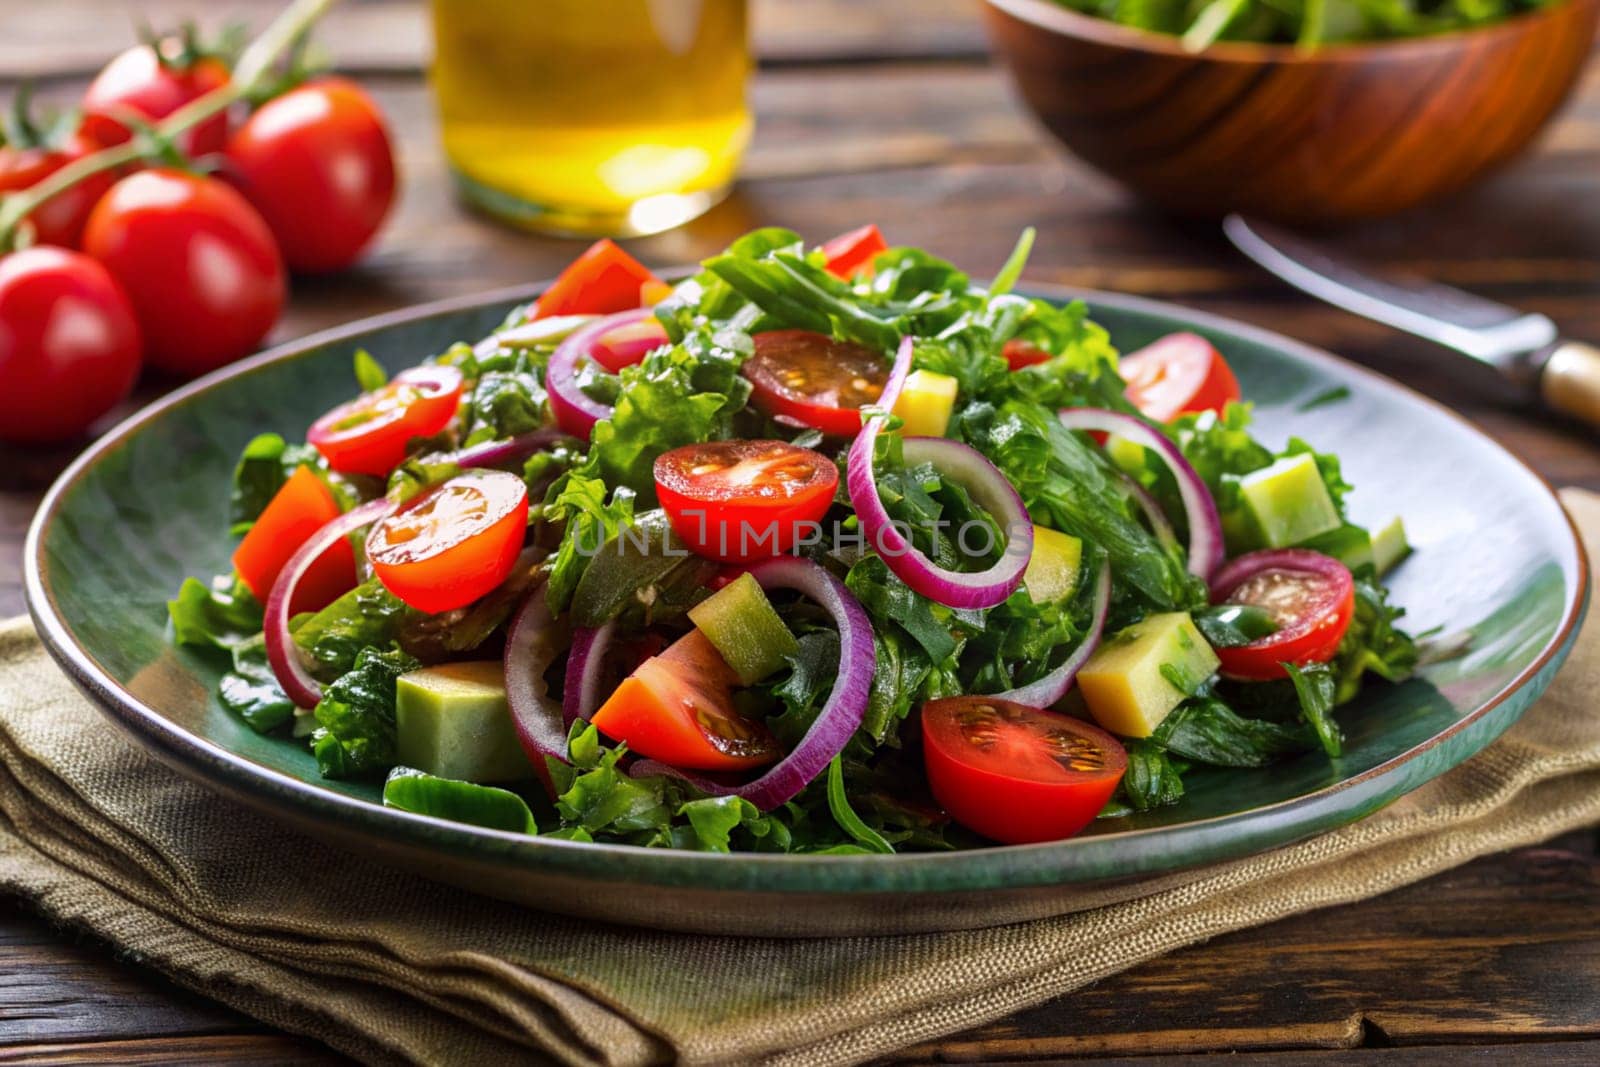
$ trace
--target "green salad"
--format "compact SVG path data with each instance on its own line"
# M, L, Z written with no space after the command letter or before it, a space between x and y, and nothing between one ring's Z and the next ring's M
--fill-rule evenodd
M357 351L352 399L317 417L303 441L265 430L245 447L232 482L233 572L208 582L189 578L169 605L175 641L222 662L219 703L253 729L305 747L322 777L381 782L384 804L515 834L713 851L876 853L1060 840L1103 821L1182 802L1189 773L1254 775L1278 760L1339 757L1339 711L1369 679L1404 680L1418 659L1382 578L1409 551L1399 519L1377 530L1352 524L1339 459L1296 437L1273 449L1251 434L1251 409L1225 356L1198 334L1171 334L1122 357L1080 302L1061 306L1013 292L1034 238L1031 230L987 286L921 249L890 247L871 225L812 248L787 229L752 231L673 286L604 240L490 334L429 354L396 375Z
M1061 6L1138 29L1180 36L1186 48L1197 52L1220 40L1289 43L1312 47L1323 44L1414 37L1479 27L1560 2L1556 0L1055 0Z

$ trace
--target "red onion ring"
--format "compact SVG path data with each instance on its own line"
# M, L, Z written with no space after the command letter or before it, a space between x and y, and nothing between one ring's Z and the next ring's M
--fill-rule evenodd
M685 781L703 793L717 796L738 795L767 812L791 800L824 770L860 727L877 663L872 628L865 611L843 583L816 563L796 557L777 557L749 565L747 570L765 589L790 588L810 597L832 615L838 627L841 644L840 673L825 704L807 733L784 759L756 779L739 786L730 786L688 774L655 761L640 760L627 771L633 777L668 775Z
M615 328L631 324L653 314L653 308L640 308L621 312L601 318L576 331L560 343L551 356L546 371L546 387L552 412L561 428L573 436L587 440L595 423L610 416L614 409L591 398L580 389L576 381L580 360L588 359L590 351L599 339Z
M609 647L617 625L616 619L611 619L597 628L580 628L575 632L567 666L562 708L565 727L569 729L573 723L580 719L588 721L599 707L599 688L604 655Z
M264 637L269 663L278 682L288 697L300 708L313 708L321 700L322 687L305 666L289 628L289 608L294 590L308 569L321 554L340 539L386 515L394 505L381 498L362 505L329 521L307 540L288 561L275 581L267 600L264 615Z
M1169 546L1177 543L1177 537L1174 529L1155 499L1145 488L1124 473L1123 477L1131 495L1139 506L1158 541Z
M494 467L513 462L519 462L557 442L573 436L555 427L546 427L504 440L484 442L442 457L444 461L453 463L461 468Z
M1190 538L1188 549L1188 571L1207 580L1222 563L1225 555L1221 521L1209 489L1175 444L1167 436L1140 419L1131 415L1098 408L1063 409L1059 414L1062 424L1071 430L1098 431L1122 437L1155 453L1170 469L1176 481L1185 510Z
M1097 577L1090 626L1079 646L1066 661L1045 676L1027 685L998 694L996 698L1040 708L1049 708L1059 701L1070 688L1078 672L1100 644L1110 604L1111 576L1109 562L1103 561Z
M557 623L550 612L543 582L530 590L508 629L503 659L508 708L518 737L538 777L553 796L553 787L545 762L547 756L567 763L567 726L560 706L549 696L544 674L561 650L566 627Z

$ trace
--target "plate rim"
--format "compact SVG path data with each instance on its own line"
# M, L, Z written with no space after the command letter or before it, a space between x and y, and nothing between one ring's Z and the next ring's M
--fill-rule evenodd
M1550 500L1562 517L1577 566L1577 585L1567 592L1560 623L1535 660L1469 713L1411 748L1367 770L1302 795L1243 811L1180 823L1044 843L941 852L859 856L753 853L717 854L546 838L483 828L387 808L263 766L171 721L116 682L75 638L46 586L45 535L77 480L131 435L200 395L276 362L309 357L316 349L426 319L533 299L551 283L543 281L409 305L295 338L189 382L126 417L83 451L53 482L30 523L24 545L24 595L29 614L48 652L101 712L168 764L211 788L303 825L331 817L340 820L339 836L378 836L380 844L468 854L481 863L519 862L554 877L650 886L790 894L941 894L990 889L1101 883L1121 875L1104 875L1094 855L1125 841L1173 842L1173 862L1127 867L1125 874L1172 871L1219 859L1253 855L1331 830L1317 824L1317 810L1345 792L1380 783L1427 752L1483 722L1568 653L1587 610L1591 588L1591 567L1578 530L1550 483L1527 463L1451 408L1366 366L1251 323L1149 297L1044 283L1018 283L1017 292L1054 301L1075 300L1244 338L1298 361L1355 375L1377 391L1390 391L1430 408L1511 460ZM1243 847L1231 851L1213 841L1215 835L1253 824L1275 826L1286 815L1292 828L1261 843L1242 833ZM1183 839L1199 836L1205 857L1182 859L1197 847ZM1429 775L1399 792L1409 792L1437 775ZM295 810L278 812L285 801Z

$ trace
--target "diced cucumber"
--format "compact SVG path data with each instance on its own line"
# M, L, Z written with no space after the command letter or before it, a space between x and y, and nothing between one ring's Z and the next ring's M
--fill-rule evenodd
M506 781L528 778L533 770L518 739L509 714L502 665L498 660L443 664L406 673L398 678L396 698L397 762L439 777L474 782Z
M1171 711L1217 670L1220 661L1185 611L1151 615L1114 635L1089 659L1077 677L1077 685L1094 719L1106 730L1129 738L1149 737Z
M1367 530L1353 524L1345 523L1334 529L1305 541L1302 546L1335 558L1353 570L1363 566L1375 566L1372 538Z
M1118 469L1130 475L1136 475L1144 469L1146 463L1144 447L1123 437L1113 434L1106 439L1104 450L1107 457Z
M952 376L920 369L908 375L892 412L904 421L901 431L904 436L944 436L951 416L958 391L958 380Z
M783 665L786 657L798 655L797 641L775 610L758 582L746 572L688 611L690 619L722 656L743 685L751 685L774 672Z
M1082 542L1079 538L1053 530L1034 525L1033 551L1024 574L1024 584L1034 602L1042 603L1060 600L1071 596L1077 586L1081 564Z
M1267 547L1277 548L1296 545L1341 526L1341 519L1312 454L1299 453L1279 460L1269 466L1245 475L1240 481L1241 492Z
M1384 575L1406 557L1411 551L1402 519L1397 516L1371 536L1374 565L1379 576Z

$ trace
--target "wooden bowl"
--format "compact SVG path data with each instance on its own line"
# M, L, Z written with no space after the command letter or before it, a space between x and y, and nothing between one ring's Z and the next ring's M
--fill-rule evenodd
M1294 223L1330 223L1393 213L1460 189L1523 151L1570 93L1590 51L1600 13L1600 0L1570 0L1489 27L1425 38L1299 50L1289 45L1221 43L1199 54L1188 53L1171 37L1147 33L1067 10L1047 0L986 0L984 11L990 35L1030 108L1072 152L1151 202L1177 214L1211 216L1239 210Z

